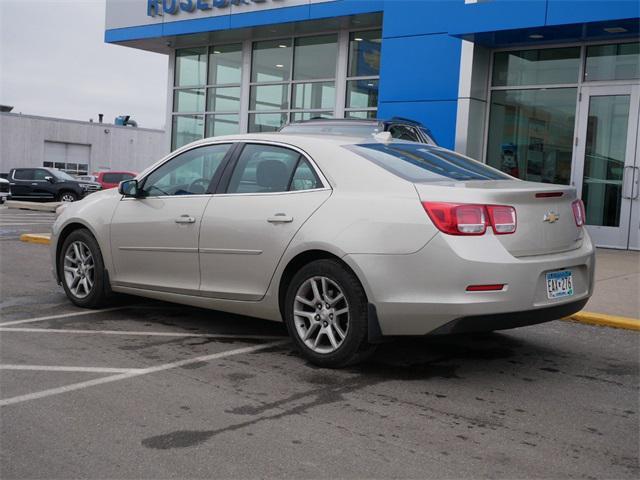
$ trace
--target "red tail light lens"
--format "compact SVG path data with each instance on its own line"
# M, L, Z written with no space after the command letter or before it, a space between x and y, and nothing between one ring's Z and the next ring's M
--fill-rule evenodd
M500 235L511 234L515 232L517 227L517 220L515 208L510 206L492 205L488 205L487 210L489 215L489 219L495 234Z
M443 232L452 235L483 235L487 227L487 221L485 213L485 209L484 205L457 204L438 202L423 202L423 206L428 215L438 229Z
M443 202L423 202L422 204L426 212L436 227L444 233L451 235L483 235L490 225L493 229L494 233L498 235L509 234L516 232L516 212L514 208L509 206L447 203Z
M584 205L581 199L579 199L572 202L572 208L576 225L579 227L581 227L585 224L586 214Z

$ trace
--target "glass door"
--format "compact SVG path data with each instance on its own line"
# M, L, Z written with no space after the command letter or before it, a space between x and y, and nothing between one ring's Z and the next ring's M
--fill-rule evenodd
M581 89L574 174L574 183L585 205L587 226L596 246L622 249L639 248L640 208L638 199L639 191L638 126L639 104L639 85L621 85L617 86L586 86Z

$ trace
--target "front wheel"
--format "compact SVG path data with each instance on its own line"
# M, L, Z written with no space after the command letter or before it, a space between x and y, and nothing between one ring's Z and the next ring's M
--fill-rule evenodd
M337 368L361 362L374 352L374 347L368 344L367 339L368 318L367 313L367 298L360 283L353 273L335 260L325 259L312 262L305 266L294 276L287 290L285 310L285 321L289 332L301 353L311 362L322 367Z
M107 301L107 289L105 271L102 256L97 242L88 230L82 229L72 232L65 240L58 256L58 267L66 295L75 305L87 308L96 308L101 306Z

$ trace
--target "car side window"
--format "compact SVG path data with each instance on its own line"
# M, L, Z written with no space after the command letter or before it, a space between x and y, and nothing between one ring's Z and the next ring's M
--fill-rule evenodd
M417 135L411 128L401 125L393 125L388 129L392 137L397 139L418 142L420 141Z
M288 190L293 171L296 167L301 156L298 152L282 147L260 144L246 144L241 153L231 177L227 193L264 193L283 192Z
M307 160L302 158L299 162L294 173L291 181L290 190L293 191L309 190L323 187L315 172Z
M22 180L26 181L35 179L34 178L34 174L33 170L27 169L18 169L14 171L13 178L17 180Z
M52 174L45 170L37 169L33 171L33 180L38 181L45 181L47 176L52 176Z
M212 180L220 168L224 158L232 144L217 144L192 149L177 156L165 163L146 177L142 189L143 196L169 196L206 194Z

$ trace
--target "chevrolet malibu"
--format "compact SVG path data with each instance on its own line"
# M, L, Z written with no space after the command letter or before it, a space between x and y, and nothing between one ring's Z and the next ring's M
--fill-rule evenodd
M573 187L521 181L459 154L440 147L394 140L385 132L369 140L275 133L217 137L196 142L177 150L131 180L123 181L117 189L102 191L63 208L53 226L51 242L54 273L69 299L80 307L104 306L113 291L284 322L295 344L308 360L323 367L338 367L364 360L384 337L500 330L558 319L581 310L593 291L594 247L584 227L585 210Z

